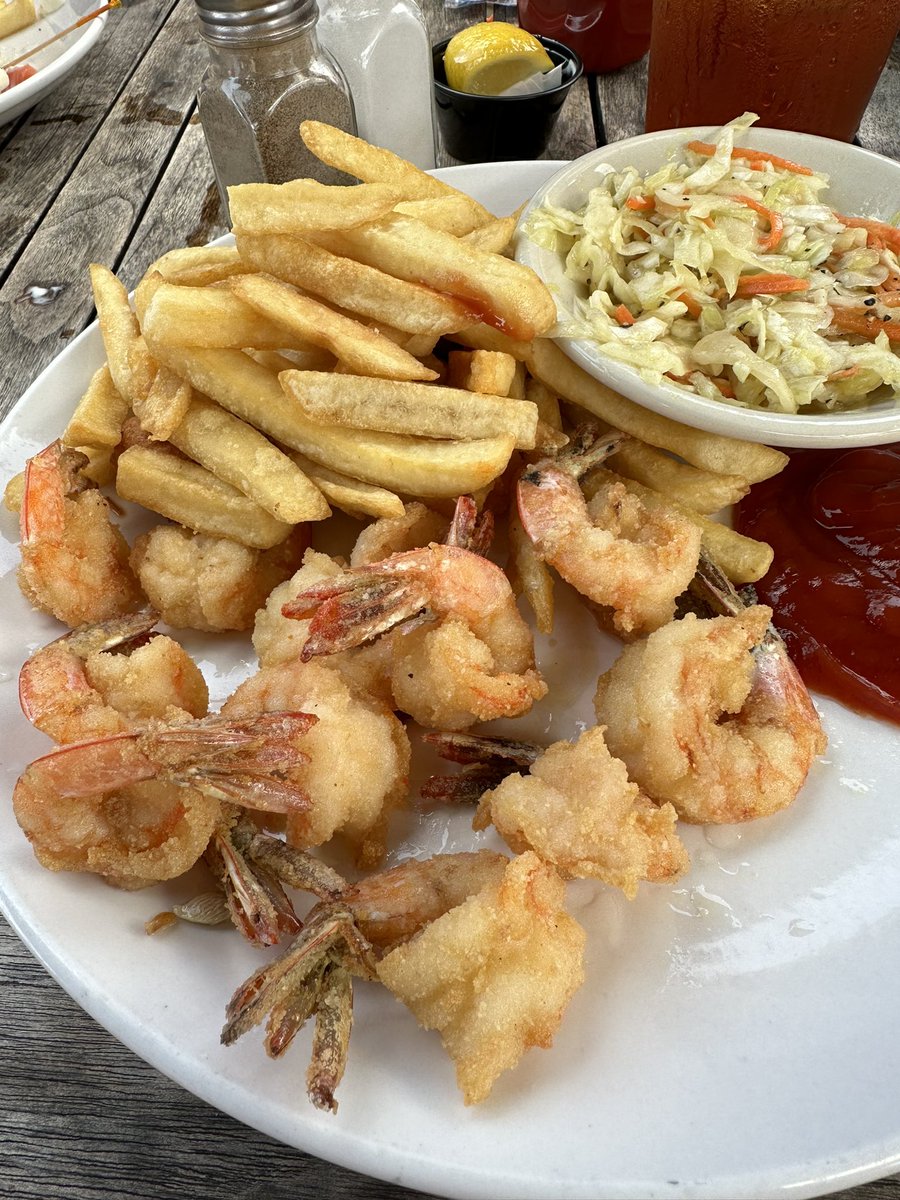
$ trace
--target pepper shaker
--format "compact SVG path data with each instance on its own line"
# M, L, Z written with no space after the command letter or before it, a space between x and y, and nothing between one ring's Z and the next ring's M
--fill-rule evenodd
M248 182L278 183L301 177L312 177L324 183L347 182L347 177L322 163L306 149L298 130L304 119L319 120L356 134L356 120L349 86L337 63L318 41L316 30L318 10L315 0L196 0L201 32L208 45L210 60L198 93L198 110L219 189L227 213L227 187Z

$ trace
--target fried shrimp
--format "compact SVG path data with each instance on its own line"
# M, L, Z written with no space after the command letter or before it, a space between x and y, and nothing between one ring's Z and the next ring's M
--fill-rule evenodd
M337 1111L335 1092L345 1069L352 1023L352 978L356 976L369 980L376 979L377 960L383 950L408 939L477 892L500 883L509 859L486 850L481 852L437 855L424 861L410 860L350 887L336 887L333 876L317 888L297 880L296 884L324 897L309 913L304 928L284 953L251 976L236 991L228 1005L221 1040L227 1046L267 1018L265 1048L272 1058L283 1054L312 1013L316 1015L312 1054L307 1080L308 1097L320 1110Z
M817 712L780 639L770 631L771 609L756 605L737 615L699 619L692 613L626 648L611 669L600 678L595 700L598 721L606 724L609 749L626 764L630 776L658 803L670 802L684 820L696 823L734 823L766 816L788 806L796 797L816 756L824 751L826 741Z
M403 516L381 518L372 522L361 531L351 552L350 565L355 568L381 561L393 554L421 547L433 542L442 541L446 536L449 523L446 518L430 509L419 501L405 503Z
M413 939L388 953L377 966L378 977L414 1014L425 1029L438 1029L444 1046L455 1063L457 1080L467 1105L485 1100L500 1074L514 1066L530 1046L549 1047L569 1001L583 981L584 930L565 910L565 886L557 873L529 851L508 863L501 881L490 884L430 924Z
M162 619L171 626L211 632L252 629L256 612L265 602L274 587L290 576L298 568L307 540L305 527L300 527L283 543L266 551L254 550L228 539L198 534L177 525L160 525L137 539L131 553L131 564L149 600L159 611Z
M109 505L99 490L82 475L81 470L87 463L86 456L55 442L27 462L20 518L22 560L18 572L19 585L26 598L40 611L48 613L71 627L128 613L142 602L141 590L128 565L129 547L121 534L111 523Z
M347 569L330 556L310 549L306 551L301 568L287 581L274 588L264 606L257 612L252 638L261 666L266 667L292 662L299 658L307 639L310 622L306 620L292 620L282 614L283 607L313 584L342 577ZM352 683L389 704L392 700L389 678L390 643L381 639L371 644L329 656L326 663L331 669L340 671Z
M540 556L579 592L598 605L611 609L613 626L620 635L637 635L654 630L673 618L675 598L685 590L696 570L700 549L700 528L663 504L650 510L620 482L602 483L589 502L585 500L578 479L617 449L625 435L602 435L589 426L581 431L570 451L526 467L516 489L521 524Z
M128 733L68 745L33 762L20 776L13 793L13 811L42 865L50 869L92 872L127 882L153 882L181 875L202 855L221 815L221 801L242 803L261 810L290 811L307 803L302 793L280 775L301 760L294 742L300 731L312 725L316 718L296 713L280 713L252 722L227 724L216 718L174 728Z
M324 844L338 831L355 846L361 865L374 866L383 858L388 814L405 796L411 747L405 729L389 707L320 662L305 663L298 659L262 669L239 686L223 707L222 714L232 719L269 711L298 708L314 715L318 720L299 743L308 759L290 774L310 800L307 809L289 815L286 832L289 843L303 849Z
M511 587L503 571L484 557L461 547L434 544L406 552L309 587L282 608L284 616L303 618L314 612L301 655L304 660L343 651L382 634L415 616L417 627L407 627L391 641L390 676L395 705L421 723L451 729L464 729L476 721L522 715L548 690L534 666L533 634L519 613Z
M35 652L24 664L19 675L19 699L24 715L34 726L61 744L128 731L156 719L173 724L204 716L208 707L208 689L199 669L183 648L167 636L150 634L159 617L148 608L81 627Z
M602 726L586 730L575 743L559 742L552 745L531 765L529 775L511 774L481 798L473 827L482 829L492 822L514 853L532 850L568 878L597 878L621 889L632 899L640 881L671 882L689 868L688 854L676 833L677 814L670 803L657 807L629 778L624 764L608 752Z

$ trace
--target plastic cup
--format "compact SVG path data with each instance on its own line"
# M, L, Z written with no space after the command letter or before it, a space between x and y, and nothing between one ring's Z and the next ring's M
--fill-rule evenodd
M646 122L647 131L696 125L720 125L748 110L759 114L761 125L852 141L900 26L900 0L654 0Z
M454 90L447 85L444 64L444 53L451 39L447 38L433 46L434 91L439 127L445 149L452 157L467 163L537 158L545 151L560 111L572 86L583 75L583 66L578 54L554 39L538 37L554 64L563 64L561 85L547 91L523 96L495 97L469 94Z

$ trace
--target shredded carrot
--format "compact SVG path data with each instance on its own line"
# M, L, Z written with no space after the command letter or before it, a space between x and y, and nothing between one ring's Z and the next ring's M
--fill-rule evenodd
M644 212L651 211L655 206L655 201L653 197L647 196L640 197L634 196L628 198L625 203L628 208L634 211L640 211Z
M845 369L836 371L827 376L827 381L832 382L851 378L859 374L860 368L857 364Z
M877 298L879 304L885 307L900 307L900 292L895 291L881 293Z
M784 229L784 221L781 214L765 206L753 198L745 195L739 195L732 198L745 205L762 216L768 221L770 229L769 235L760 241L760 249L774 252L780 240Z
M684 304L692 317L696 318L701 315L703 306L686 292L682 291L673 298Z
M887 246L896 252L900 252L900 227L894 226L887 223L868 219L846 216L835 213L836 219L850 228L863 228L868 232L867 244L876 248L882 249Z
M900 291L900 274L892 273L876 290L880 293Z
M778 168L804 175L814 175L813 171L809 168L765 152L746 148L735 147L732 151L732 157L747 161L753 166L758 166L762 163L768 163ZM716 147L712 144L695 141L687 143L687 148L701 155L710 157L715 154Z
M731 399L735 399L735 394L730 384L727 380L717 377L709 376L702 372L694 372L694 374L701 374L711 382L720 392L724 396ZM691 385L692 379L692 374L676 375L670 372L666 372L666 377L676 382Z
M808 290L809 285L808 281L786 274L772 274L763 273L743 276L739 279L735 296L746 297L762 294L783 294Z
M900 322L893 321L889 318L885 319L864 309L840 307L833 307L832 327L851 334L873 339L883 331L891 342L900 342Z
M636 319L624 304L619 304L612 312L621 325L631 325L635 324Z

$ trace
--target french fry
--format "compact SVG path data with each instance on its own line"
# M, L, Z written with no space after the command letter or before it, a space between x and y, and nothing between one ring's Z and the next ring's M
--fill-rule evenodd
M487 485L504 470L514 447L513 437L498 437L454 443L322 425L307 418L284 392L275 376L240 351L188 349L154 345L154 353L200 392L282 444L335 471L342 472L351 463L356 477L400 494L455 497Z
M131 391L128 398L133 408L149 395L158 371L158 364L149 351L144 338L141 334L131 346L128 359Z
M519 341L498 330L482 323L475 323L456 331L448 332L447 336L450 341L470 348L504 352L519 360L527 363L532 353L532 343L528 341Z
M116 476L116 489L119 495L199 533L228 538L253 548L266 549L281 543L291 531L291 526L278 520L232 486L218 479L203 467L161 448L136 445L119 455Z
M195 389L275 441L296 449L290 438L298 422L302 429L308 424L282 390L275 375L241 351L229 349L204 349L177 347L166 344L154 345L154 352L160 360L191 384Z
M172 433L184 418L192 401L192 388L167 366L159 365L150 387L145 396L135 398L134 412L143 430L155 441L168 441Z
M326 424L422 437L472 440L481 438L510 437L517 448L530 449L534 446L537 418L537 408L527 403L450 387L432 388L422 384L325 373L291 371L278 376L281 384L309 419Z
M389 151L371 145L361 139L321 122L306 120L300 125L300 135L309 150L323 162L364 182L380 182L398 188L404 200L417 200L463 194ZM492 220L492 214L479 205L481 220L485 222Z
M408 333L438 336L469 325L475 317L462 303L416 283L398 279L377 269L336 254L310 241L286 235L260 236L238 233L238 245L242 258L255 270L268 273L344 309L368 318L381 325L391 325Z
M774 551L770 545L745 536L725 525L698 515L702 536L702 545L735 584L753 583L762 578L770 568L774 557Z
M142 327L147 308L156 291L166 280L161 273L150 268L139 282L134 291L134 307L139 325Z
M514 448L514 440L509 436L458 442L442 441L326 426L313 426L302 451L320 464L338 470L352 462L355 473L363 480L404 495L414 495L424 499L449 498L476 492L501 475Z
M224 280L247 269L235 246L201 246L174 249L164 254L152 264L147 273L157 272L165 281L187 286L204 286Z
M100 447L114 447L120 442L123 424L129 412L129 406L115 387L107 364L96 371L61 437L64 444L73 447L89 446Z
M439 339L430 334L408 334L403 331L383 326L372 326L385 337L389 338L413 356L423 360L431 356ZM436 375L442 373L435 370Z
M618 473L648 486L698 513L711 514L735 503L751 489L747 480L737 475L724 475L702 470L676 460L669 455L639 441L629 440L609 460L610 467Z
M145 391L152 381L152 371L148 377L143 348L138 345L140 332L137 319L131 309L126 289L113 273L100 264L91 264L89 268L97 315L112 380L118 393L131 405L135 395Z
M528 268L503 256L482 251L461 240L409 217L394 213L366 225L332 234L315 234L312 239L336 253L347 255L402 279L423 284L457 299L480 314L485 322L508 333L511 338L526 341L548 330L556 321L555 303L543 282Z
M280 521L290 524L326 519L331 511L323 494L292 460L255 429L219 406L199 396L194 396L182 421L172 432L170 441L187 456L253 500Z
M307 349L286 351L245 350L252 359L276 374L282 371L294 369L328 371L336 368L337 362L334 355L318 347L311 346Z
M361 481L341 472L335 471L316 463L297 452L290 452L290 457L296 464L316 485L334 506L354 516L391 517L402 516L404 511L403 503L399 496L389 490Z
M516 376L516 359L502 351L475 350L471 351L451 351L448 357L448 382L451 387L508 398Z
M770 447L697 430L643 408L600 383L571 360L549 339L536 339L527 362L528 370L557 394L577 404L610 425L656 447L676 454L692 465L711 472L743 476L751 484L773 476L783 469L788 460L786 455Z
M471 234L484 224L481 206L470 198L459 192L458 194L418 200L404 201L396 205L394 211L413 217L434 228L439 229L458 237Z
M161 283L156 288L144 312L141 324L144 335L154 341L164 341L179 345L220 348L284 349L298 344L297 337L282 324L275 322L242 299L237 287L248 275L233 276L234 290L227 286L202 288Z
M509 216L495 219L482 225L463 235L466 242L471 245L486 252L501 253L506 252L511 243L524 204Z
M299 233L320 230L344 230L373 221L388 214L404 196L397 189L381 183L364 183L357 186L326 185L310 179L297 179L281 184L252 183L233 186L228 189L229 208L235 231L258 233Z
M85 455L87 462L81 469L81 474L100 486L105 487L114 484L116 472L113 455L115 448L108 446L83 445L72 447Z
M510 398L521 400L526 399L525 392L526 377L527 373L524 363L518 359L515 363L513 378L508 393Z
M590 499L602 483L620 482L650 508L664 506L674 509L699 527L702 535L702 544L733 583L742 584L755 582L767 572L773 559L773 550L767 543L756 541L702 515L644 485L600 467L591 471L584 481L584 493Z
M525 398L537 406L540 420L554 429L560 431L563 427L559 401L556 395L540 381L528 375L525 382Z
M537 627L541 633L549 634L553 631L554 610L553 577L548 567L540 557L525 531L514 504L509 513L508 535L510 556L508 570L514 592L523 595L534 613Z
M282 339L295 337L329 351L354 372L400 380L428 380L436 378L435 373L422 365L420 361L389 339L269 275L258 274L234 277L230 286L240 300L258 312L265 321L283 329Z

